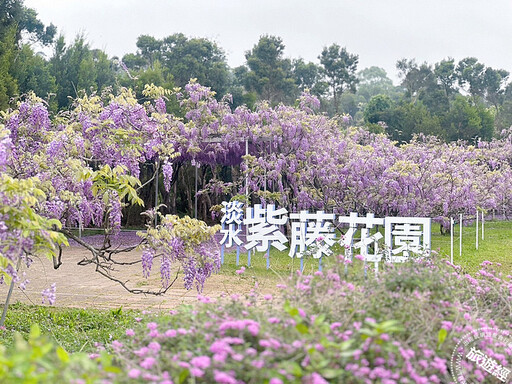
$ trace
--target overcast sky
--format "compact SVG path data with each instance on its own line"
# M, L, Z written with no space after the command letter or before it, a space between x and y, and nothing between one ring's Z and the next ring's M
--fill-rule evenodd
M235 67L245 62L244 52L253 47L262 34L280 35L286 47L284 56L316 62L323 47L336 42L350 52L359 55L359 70L373 65L383 67L396 82L395 62L402 58L415 58L419 62L434 63L448 57L459 59L473 55L486 65L512 72L512 0L273 0L25 0L25 5L35 9L44 23L54 23L70 42L78 32L83 32L93 48L101 48L113 57L136 51L136 40L139 35L145 34L160 38L179 32L191 37L205 37L215 41L225 50L229 66Z

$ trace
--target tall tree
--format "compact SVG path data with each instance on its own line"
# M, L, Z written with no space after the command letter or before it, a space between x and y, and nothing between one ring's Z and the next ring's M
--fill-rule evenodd
M15 39L16 29L14 25L9 28L4 30L0 36L0 109L6 109L9 104L9 99L17 93L18 87L15 79L12 75L12 70L14 66L14 61L16 49Z
M228 76L228 70L223 50L216 43L204 38L188 38L182 34L175 34L163 39L163 43L161 49L161 60L164 67L168 68L178 86L183 86L187 84L191 78L196 78L198 82L203 85L211 87L218 94L222 94L226 91Z
M502 105L505 99L505 94L509 72L505 70L501 69L496 70L490 67L487 67L484 74L484 98L490 105L494 106L497 111L501 105Z
M229 72L224 51L214 42L205 38L189 38L181 33L176 33L160 40L148 35L141 35L137 40L138 53L134 54L128 54L123 57L123 61L129 69L140 70L153 69L156 62L160 63L165 71L172 75L175 84L181 87L185 86L191 78L196 78L200 84L210 87L219 95L223 95L227 90L229 83Z
M434 69L434 74L436 79L438 83L442 88L446 96L449 97L456 91L455 86L457 79L455 69L454 58L449 58L439 62L435 64Z
M469 57L461 60L458 64L456 70L457 78L460 86L470 93L474 99L479 98L483 99L488 105L491 105L498 109L505 99L505 93L509 72L502 69L494 69L486 66L473 57Z
M146 62L149 67L152 67L155 61L161 58L161 50L163 43L162 41L148 35L140 35L137 40L136 45L139 51L140 55Z
M296 95L296 86L292 71L292 65L290 59L284 58L284 53L285 45L280 37L268 35L263 35L252 49L245 54L248 70L245 76L245 85L247 90L256 92L260 99L268 100L273 104L294 100Z
M494 119L491 113L482 105L473 105L467 97L457 95L452 103L449 111L444 117L442 124L447 133L447 137L450 141L463 140L474 143L480 138L488 140L492 138Z
M113 85L114 79L112 64L105 53L99 50L92 50L84 37L79 35L75 39L72 45L67 47L63 36L60 36L55 43L54 53L50 60L52 75L56 78L58 107L63 108L67 107L70 101L69 97L77 97L82 89L88 92L95 91L100 91L106 87Z
M468 92L474 97L484 97L484 83L485 65L479 62L477 58L473 57L468 57L459 61L456 69L457 75L457 79L460 87L464 89Z
M409 60L405 59L401 59L395 64L398 71L398 77L402 80L401 84L405 89L407 98L413 102L417 100L422 90L429 88L435 88L436 83L433 71L431 65L427 64L426 62L420 65L413 59Z
M292 60L292 69L296 85L300 91L309 90L313 94L320 97L326 93L328 85L322 78L322 71L321 67L314 63L310 62L306 63L302 58Z
M53 42L56 32L56 27L52 24L45 26L37 17L36 11L23 5L23 0L4 0L0 2L0 37L8 32L13 25L16 31L15 36L15 43L21 45L20 43L22 36L30 42L36 42L45 45L49 45Z
M23 37L30 42L38 42L44 45L48 45L52 42L56 32L56 28L51 24L46 27L37 17L37 13L32 9L25 7L22 0L4 0L0 2L0 109L5 109L8 105L9 99L18 93L18 85L16 77L13 73L20 64L16 62L18 56L18 52L22 46Z
M358 83L357 94L364 97L367 102L374 96L381 94L382 95L387 95L393 99L397 99L399 94L391 79L387 75L386 71L382 68L373 65L372 67L366 68L358 72L357 75Z
M44 58L39 55L34 53L32 49L29 45L23 45L17 54L16 63L13 70L13 75L16 80L20 94L24 94L33 91L37 96L44 97L56 93L57 89L55 77L51 74L50 65Z
M249 109L253 109L257 101L258 97L257 93L253 91L248 92L245 86L246 82L246 77L249 70L245 65L236 67L231 70L230 77L230 85L228 91L232 95L233 101L232 107L235 108L239 106L244 105L248 107Z
M355 92L358 80L356 74L358 62L358 55L354 55L347 52L346 48L342 48L337 44L333 44L330 46L324 48L319 57L323 73L329 86L332 95L336 113L339 113L339 99L342 93L346 91Z

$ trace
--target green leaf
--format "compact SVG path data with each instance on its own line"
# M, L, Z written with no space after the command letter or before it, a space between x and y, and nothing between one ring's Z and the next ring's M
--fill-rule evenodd
M321 371L322 377L325 379L333 379L342 375L344 371L341 369L326 369Z
M180 384L184 383L185 381L189 376L189 371L190 370L186 369L182 371L181 371L179 376L178 381Z
M41 333L40 328L38 324L35 323L31 325L31 328L29 336L29 340L35 340L40 337Z
M122 372L121 368L114 366L107 366L102 369L106 372L118 374Z
M296 377L301 377L303 373L302 368L297 362L289 362L289 370L286 370Z
M442 344L443 344L446 339L448 333L446 329L445 328L441 328L438 333L438 341L437 348L439 349Z
M325 318L326 318L325 314L322 314L318 315L315 319L314 324L318 326L319 325L324 322Z
M309 329L308 326L302 323L297 323L295 327L301 334L305 334L309 333Z
M58 357L61 362L66 363L70 360L69 355L63 348L59 346L56 351Z

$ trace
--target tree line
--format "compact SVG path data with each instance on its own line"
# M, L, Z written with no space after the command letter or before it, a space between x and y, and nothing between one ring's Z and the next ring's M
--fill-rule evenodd
M252 109L261 101L266 100L272 105L282 104L293 105L303 91L307 90L321 100L321 111L330 116L338 115L373 132L382 132L398 142L408 141L418 134L434 135L446 141L464 140L471 142L491 139L512 125L512 88L507 70L490 68L472 56L457 61L451 58L444 59L437 63L418 63L413 59L400 59L396 66L401 83L396 87L384 69L375 66L363 69L358 68L359 57L337 44L323 47L318 56L318 62L308 62L301 58L290 59L284 56L285 44L279 36L263 35L255 45L245 53L245 64L235 68L229 68L224 50L214 41L204 38L190 37L177 33L160 39L147 35L140 35L136 42L137 50L122 57L110 57L102 50L92 48L81 34L69 45L54 25L45 26L38 18L35 11L24 6L22 0L10 0L0 4L0 109L5 110L16 96L33 91L39 96L46 98L52 112L69 108L71 101L83 92L117 91L123 87L133 88L141 101L145 84L153 84L168 89L185 86L192 77L215 92L219 96L231 93L233 107L244 105ZM53 52L49 58L36 51L42 46L51 46ZM168 103L167 109L178 111L172 103Z

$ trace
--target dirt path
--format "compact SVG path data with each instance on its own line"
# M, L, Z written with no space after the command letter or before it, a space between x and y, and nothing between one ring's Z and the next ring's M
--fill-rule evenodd
M33 304L41 304L42 300L41 292L55 281L57 296L56 306L105 309L110 308L153 309L170 309L185 303L197 303L197 291L193 289L188 291L183 288L182 274L165 295L159 296L128 293L121 285L106 278L95 272L93 265L81 266L77 264L87 252L84 248L72 246L65 249L63 253L63 264L55 271L50 260L42 258L36 258L30 268L24 270L27 278L30 282L25 290L15 287L11 303L18 301ZM222 293L237 294L248 292L253 288L253 282L249 279L241 279L233 276L219 275L213 275L206 283L203 295L214 298L219 297ZM160 282L160 276L158 266L154 266L150 279L143 279L140 263L133 266L123 267L122 271L117 271L115 276L123 281L129 280L128 285L133 288L150 289L158 289ZM140 259L141 251L133 251L123 256L124 260ZM0 285L0 294L3 302L8 290L8 286Z

